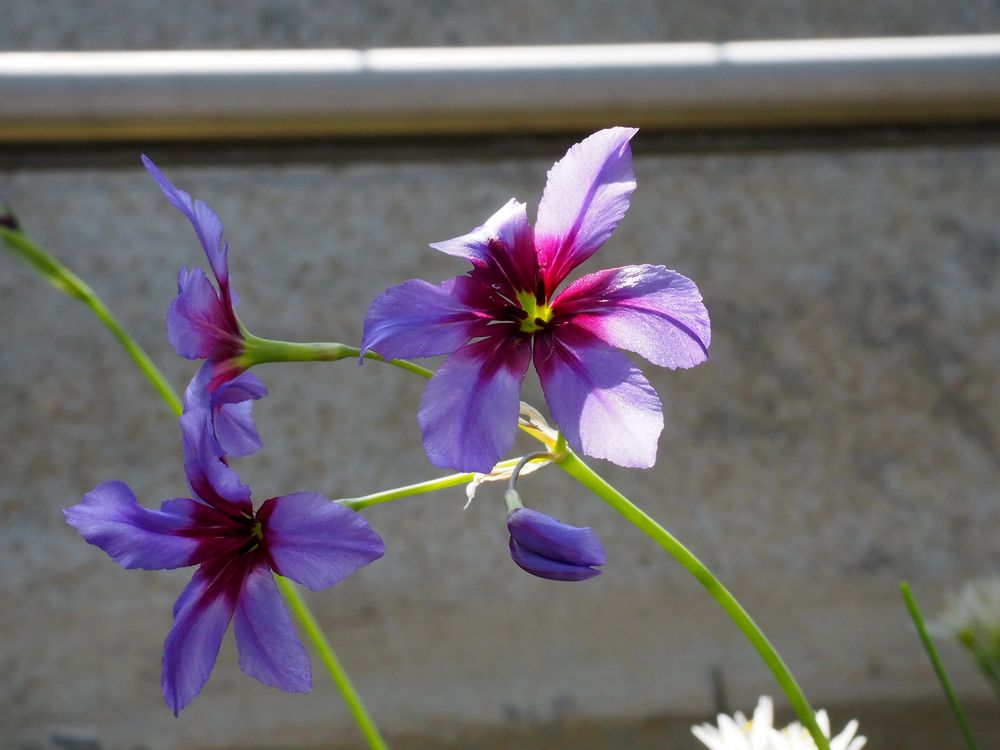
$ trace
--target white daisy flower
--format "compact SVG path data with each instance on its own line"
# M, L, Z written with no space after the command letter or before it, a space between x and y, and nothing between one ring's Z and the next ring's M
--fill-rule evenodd
M693 734L710 750L816 750L816 746L807 729L796 721L780 730L773 726L773 704L769 696L761 696L752 717L749 721L742 712L737 712L731 717L721 713L717 718L717 725L703 724L692 727ZM840 734L830 740L831 750L860 750L866 743L866 737L856 735L859 723L853 719ZM817 722L826 737L830 739L830 723L825 711L821 710L816 713Z
M940 637L953 638L969 648L977 646L996 649L1000 648L1000 575L967 582L959 591L946 595L945 606L937 619L929 624L928 628L933 635Z

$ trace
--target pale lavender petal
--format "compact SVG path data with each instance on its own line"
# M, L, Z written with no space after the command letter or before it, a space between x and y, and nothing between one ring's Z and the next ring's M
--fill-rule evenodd
M213 375L211 362L205 362L199 369L185 389L183 400L183 408L185 412L200 408L207 409L211 407L211 395L208 389L208 385Z
M634 265L602 271L582 277L567 287L553 302L555 318L569 320L613 346L636 352L657 365L672 368L692 367L707 360L711 335L709 316L696 285L689 279L662 266Z
M617 127L599 131L569 149L566 155L551 168L539 208L534 234L534 241L547 291L550 295L571 270L583 262L605 243L628 209L631 195L636 186L631 164L630 140L638 130L631 128Z
M168 502L158 511L141 507L132 491L124 482L112 481L101 483L85 495L82 502L63 511L66 520L87 542L100 548L125 569L171 569L194 564L213 554L209 540L190 534L204 522L193 501L181 499ZM200 506L211 513L211 509Z
M373 351L388 359L424 357L451 353L467 342L472 336L481 317L477 310L465 303L458 287L476 283L465 277L459 277L436 285L420 280L411 280L390 288L374 299L365 317L362 353Z
M601 571L591 567L563 562L540 555L519 544L512 536L509 540L509 549L511 557L516 564L528 573L546 579L561 581L582 581L599 575Z
M452 354L432 377L423 394L418 414L418 420L423 436L423 447L430 461L438 466L454 468L459 471L488 473L502 456L510 451L514 441L518 416L520 390L530 359L530 340L526 335L488 337L466 346Z
M479 277L489 285L495 283L501 284L510 292L525 291L534 292L538 265L534 251L532 231L527 219L526 205L512 199L487 220L485 224L460 237L432 244L431 247L450 255L466 258L475 266L474 277Z
M195 200L186 192L174 186L170 181L148 157L142 154L141 158L146 168L154 178L169 201L189 219L203 247L214 274L221 285L228 285L228 272L227 259L228 245L223 236L223 224L217 215L202 200Z
M317 494L300 492L270 499L264 503L256 516L263 527L265 547L275 571L313 590L320 590L334 585L367 564L384 555L384 546L381 538L360 514Z
M588 527L578 527L563 523L548 515L526 508L517 508L508 515L507 526L511 537L522 547L539 555L567 564L581 566L604 565L606 561L606 554L603 546L596 534Z
M222 404L215 412L214 421L217 440L227 455L237 456L247 456L256 453L262 446L262 441L256 427L252 414L253 405L250 400L238 403Z
M223 461L224 453L215 437L209 410L200 408L185 413L180 419L183 437L185 471L192 490L199 499L225 513L248 516L253 515L249 487L241 483L236 472Z
M252 415L253 401L265 397L268 393L262 382L251 373L244 373L236 378L220 385L211 395L215 431L216 437L222 449L226 454L234 456L245 456L253 454L263 446Z
M240 668L246 674L267 685L290 692L309 692L312 683L309 659L297 636L289 615L266 561L261 555L260 561L250 569L244 579L237 603L234 630L239 653Z
M189 359L209 358L217 359L238 354L243 348L243 336L234 317L232 317L204 272L199 269L181 268L178 280L179 293L168 308L167 319L168 339L178 354Z
M176 716L198 694L208 679L216 660L223 636L233 615L242 583L252 556L233 557L227 556L207 561L201 566L179 598L174 613L174 623L165 641L161 685L166 702Z
M604 458L622 466L646 469L655 463L657 442L663 426L662 409L658 396L642 374L624 354L604 343L586 331L564 323L552 333L535 337L534 361L551 414L573 448L593 457Z

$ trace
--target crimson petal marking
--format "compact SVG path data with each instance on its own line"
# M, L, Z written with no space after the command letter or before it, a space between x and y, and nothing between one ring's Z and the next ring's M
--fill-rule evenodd
M211 543L190 533L204 523L198 516L194 501L183 499L166 502L158 512L140 506L132 490L123 482L112 481L99 484L85 495L82 502L63 511L65 519L87 542L100 548L125 569L139 568L153 570L178 568L197 563L214 553Z
M188 359L214 358L220 353L238 348L237 342L242 340L242 335L229 317L217 291L202 270L182 268L179 273L178 282L179 293L169 306L167 316L168 339L177 353Z
M688 368L707 360L711 334L709 315L697 286L690 279L662 266L633 265L596 272L578 279L561 292L552 304L555 316L587 330L608 344L638 353L655 364L670 368Z
M362 345L362 358L367 351L374 351L388 359L423 357L452 353L472 337L476 325L481 319L481 314L462 299L461 288L475 283L466 277L458 277L436 285L420 280L410 280L390 288L374 299L365 318Z
M166 639L164 646L161 686L166 703L176 715L199 693L209 677L216 661L222 639L233 616L243 579L253 561L252 556L215 558L204 563L196 572L175 605L174 623Z
M265 559L262 555L244 577L236 608L234 631L239 653L240 668L246 674L267 685L290 692L310 692L312 683L310 661L297 636L290 617Z
M624 467L647 468L655 463L657 444L663 426L662 409L658 396L640 371L620 352L601 341L590 333L571 324L563 324L551 333L535 336L534 361L549 409L571 447L593 457L606 459Z
M425 452L432 463L464 472L470 471L488 473L499 459L512 448L515 437L521 384L530 361L530 339L523 335L486 337L452 353L430 380L423 394L418 414Z
M476 267L470 275L490 287L498 287L514 302L518 291L534 291L538 267L534 249L532 231L527 219L526 205L513 198L480 226L463 236L429 245L433 248L450 255L466 258Z
M253 512L249 487L241 482L236 472L223 461L224 454L215 436L210 411L204 408L198 408L187 412L180 417L183 439L185 472L190 486L197 498L226 514L250 517Z
M638 129L616 127L599 131L571 147L563 158L551 167L539 206L534 235L534 241L547 292L550 296L566 276L604 244L626 212L636 184L632 168L629 142Z
M263 528L265 545L273 568L276 572L312 590L320 590L334 585L364 566L383 556L385 548L381 538L361 515L318 494L299 492L267 500L259 511L257 517Z

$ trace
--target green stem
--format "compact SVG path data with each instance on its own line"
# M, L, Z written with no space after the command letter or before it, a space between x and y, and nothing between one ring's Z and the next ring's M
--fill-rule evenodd
M785 663L759 627L736 599L706 566L676 538L600 476L567 447L563 458L556 461L562 469L601 498L626 519L650 537L670 554L699 581L742 631L771 671L803 724L807 728L819 750L829 750L829 743L816 721L813 709Z
M44 251L23 232L0 226L0 236L8 247L34 268L59 290L87 305L119 341L173 412L179 416L182 412L181 400L149 356L122 326L95 292L81 279L56 259ZM371 718L308 607L292 583L276 575L279 587L306 631L308 637L321 657L371 748L381 750L388 747L377 731Z
M246 350L243 357L247 366L269 362L326 361L336 361L349 358L361 358L361 352L359 348L337 343L303 343L264 339L245 332ZM428 379L433 375L432 371L409 361L400 359L388 360L373 352L366 352L363 358L387 363Z
M0 227L0 235L8 247L39 272L59 290L87 305L105 326L116 338L174 413L179 415L182 409L181 401L161 372L142 348L124 328L94 291L83 281L59 261L45 252L23 232Z
M369 746L373 750L387 750L388 746L378 730L342 664L336 655L321 629L315 617L309 608L295 584L282 576L276 575L277 584L289 607L297 619L318 653L333 681L340 692Z
M920 639L953 712L967 745L970 750L978 750L978 746L975 740L963 709L953 689L924 623L922 616L908 584L905 580L899 585L905 604L917 630Z
M475 478L475 474L470 472L450 475L443 477L392 489L356 498L338 500L337 502L356 511L378 504L406 497L430 492L469 483ZM511 459L498 463L494 470L511 468L516 466L520 459Z

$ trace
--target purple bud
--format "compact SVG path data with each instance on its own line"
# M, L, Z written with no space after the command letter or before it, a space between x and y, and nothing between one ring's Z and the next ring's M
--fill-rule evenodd
M592 567L606 564L606 554L602 544L594 532L588 527L577 527L565 524L550 516L526 508L517 508L509 513L507 524L510 535L509 547L511 556L515 563L524 570L539 577L563 581L579 581L594 577L602 572Z
M0 196L0 226L3 226L15 231L21 230L18 222L17 218L2 196Z

